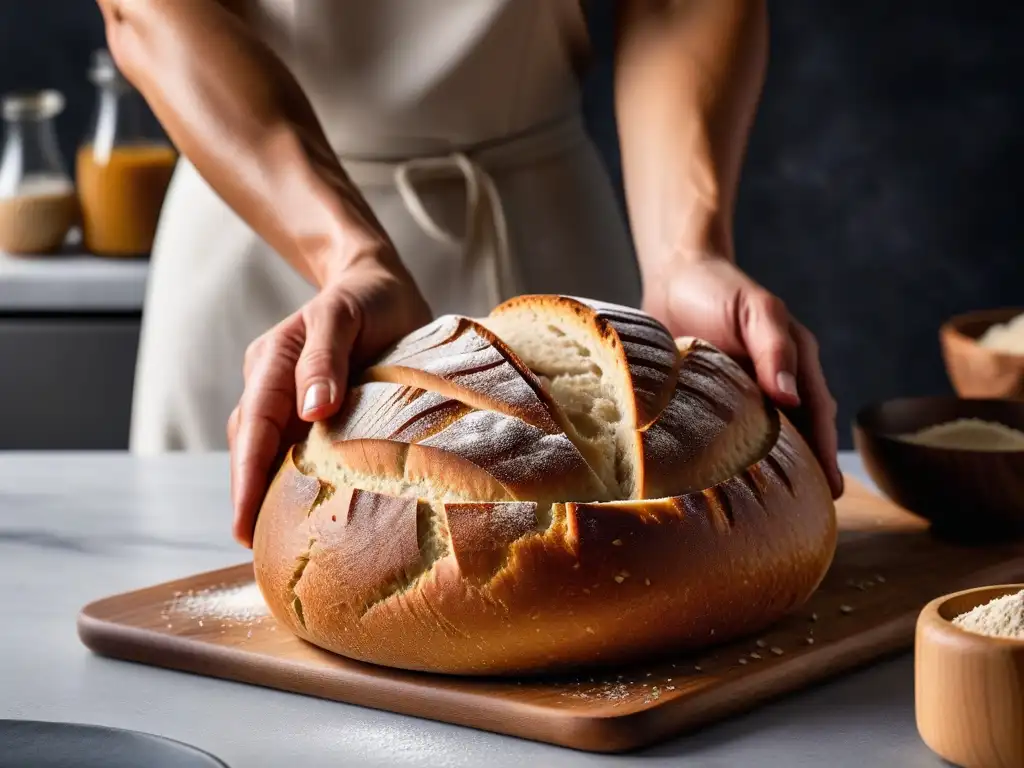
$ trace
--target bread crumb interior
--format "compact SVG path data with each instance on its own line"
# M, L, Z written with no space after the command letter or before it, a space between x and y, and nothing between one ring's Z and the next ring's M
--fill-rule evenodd
M606 372L615 370L613 360L609 360L603 347L594 348L593 341L581 329L548 321L530 308L521 308L515 312L487 318L479 321L505 343L540 380L543 387L567 419L571 428L567 433L614 498L628 498L633 485L633 470L625 457L629 455L624 445L629 426L624 420L623 396L618 390L616 379Z

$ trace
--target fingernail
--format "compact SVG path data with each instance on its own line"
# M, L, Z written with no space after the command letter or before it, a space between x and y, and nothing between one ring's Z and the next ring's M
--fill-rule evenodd
M784 371L777 374L777 386L782 393L799 400L796 380L793 374Z
M329 404L332 399L332 388L330 384L326 382L318 382L311 385L306 391L303 403L303 413L307 414L316 409Z

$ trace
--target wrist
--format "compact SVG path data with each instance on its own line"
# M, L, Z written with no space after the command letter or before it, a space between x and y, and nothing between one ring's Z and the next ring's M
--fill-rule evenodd
M286 130L267 140L267 154L275 159L268 198L279 202L279 215L293 260L298 260L300 268L317 287L323 287L358 263L385 259L394 252L393 246L365 200L332 155L324 155L318 145L307 146L295 131Z
M666 241L656 250L648 249L644 254L642 248L638 248L644 282L651 284L683 268L712 261L726 261L734 264L735 259L730 225L723 216L715 213L702 213L686 216L686 228L673 238Z
M723 259L727 261L734 261L734 254L731 222L725 214L719 211L702 210L697 212L691 212L687 219L686 225L673 242L664 258L674 266L694 262L701 262L710 259Z
M392 271L398 259L393 246L386 236L369 227L349 221L339 223L322 242L312 243L305 250L307 263L316 285L321 288L333 283L353 269L369 267L386 269Z

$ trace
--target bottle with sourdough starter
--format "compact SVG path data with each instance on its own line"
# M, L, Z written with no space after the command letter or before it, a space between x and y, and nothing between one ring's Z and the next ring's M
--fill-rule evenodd
M109 53L103 48L95 53L89 75L97 90L97 105L92 130L77 152L77 182L83 220L83 240L87 249L96 255L126 257L147 255L151 250L163 201L177 160L177 153L160 129L142 97L119 72Z
M74 186L68 173L58 145L54 121L64 108L64 97L56 90L7 95L2 102L2 113L4 124L4 141L0 162L0 252L23 254L42 254L51 253L61 248L70 230L77 223L79 211Z

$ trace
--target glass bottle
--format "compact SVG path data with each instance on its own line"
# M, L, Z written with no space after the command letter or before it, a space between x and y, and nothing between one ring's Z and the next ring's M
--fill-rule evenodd
M97 100L92 129L78 149L76 166L83 225L83 243L91 253L106 256L145 256L151 250L161 209L177 158L176 151L163 133L142 97L119 72L109 53L103 48L94 53L89 79L96 86Z
M4 125L4 142L0 160L0 251L29 254L49 253L59 249L79 216L74 187L58 145L54 120L64 109L64 98L57 90L6 95L1 102Z

